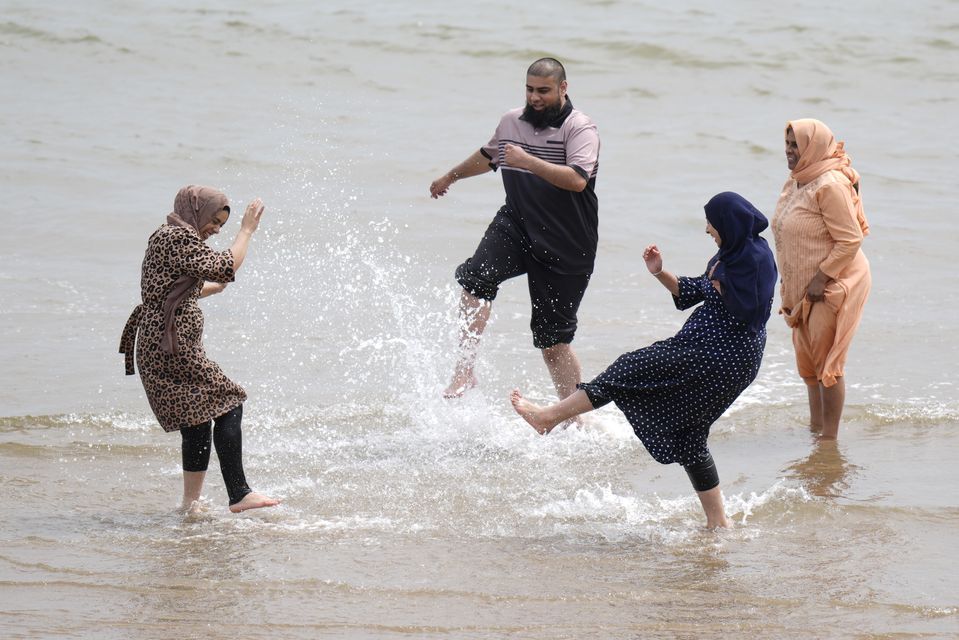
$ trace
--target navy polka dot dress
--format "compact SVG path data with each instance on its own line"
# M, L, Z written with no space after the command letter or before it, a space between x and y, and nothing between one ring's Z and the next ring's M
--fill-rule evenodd
M683 310L704 301L675 336L621 356L606 370L589 383L579 384L596 408L611 401L623 412L639 438L655 460L664 464L676 462L686 466L708 459L707 437L711 426L755 378L759 370L766 341L765 325L757 332L750 331L745 324L729 313L719 294L705 274L697 278L679 277L679 296L673 298L677 308Z

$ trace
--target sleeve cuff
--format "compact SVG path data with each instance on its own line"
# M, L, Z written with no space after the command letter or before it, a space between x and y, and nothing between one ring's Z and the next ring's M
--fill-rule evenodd
M488 165L494 172L497 171L498 167L493 161L492 157L485 149L481 147L480 152L486 159L490 161Z

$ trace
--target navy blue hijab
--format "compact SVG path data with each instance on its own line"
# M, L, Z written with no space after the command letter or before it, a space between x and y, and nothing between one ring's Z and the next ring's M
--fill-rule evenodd
M759 234L769 226L765 216L744 198L734 192L723 192L713 197L704 207L707 220L717 231L721 240L720 250L709 262L709 268L716 265L711 279L719 282L722 286L721 296L728 310L732 315L746 324L750 331L756 333L763 328L770 315L771 305L778 274L773 255L766 241Z

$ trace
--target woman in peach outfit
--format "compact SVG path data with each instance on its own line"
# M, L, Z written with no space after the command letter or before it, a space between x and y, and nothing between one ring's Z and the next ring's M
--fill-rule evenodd
M791 173L782 190L772 222L781 281L782 313L791 329L798 370L807 386L812 431L820 432L822 438L836 438L845 398L844 367L848 350L860 320L871 286L870 265L860 247L868 229L859 192L859 176L845 152L843 142L837 142L831 130L815 118L790 121L785 132L787 165Z

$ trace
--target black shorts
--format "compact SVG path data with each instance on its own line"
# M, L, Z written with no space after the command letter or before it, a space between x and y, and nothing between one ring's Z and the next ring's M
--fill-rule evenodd
M560 274L550 270L532 257L528 242L509 217L500 210L486 231L473 256L458 266L455 273L458 283L472 295L490 301L494 300L501 282L526 273L532 308L530 325L536 348L543 349L562 343L572 343L577 326L577 312L590 278L590 274L572 275Z

